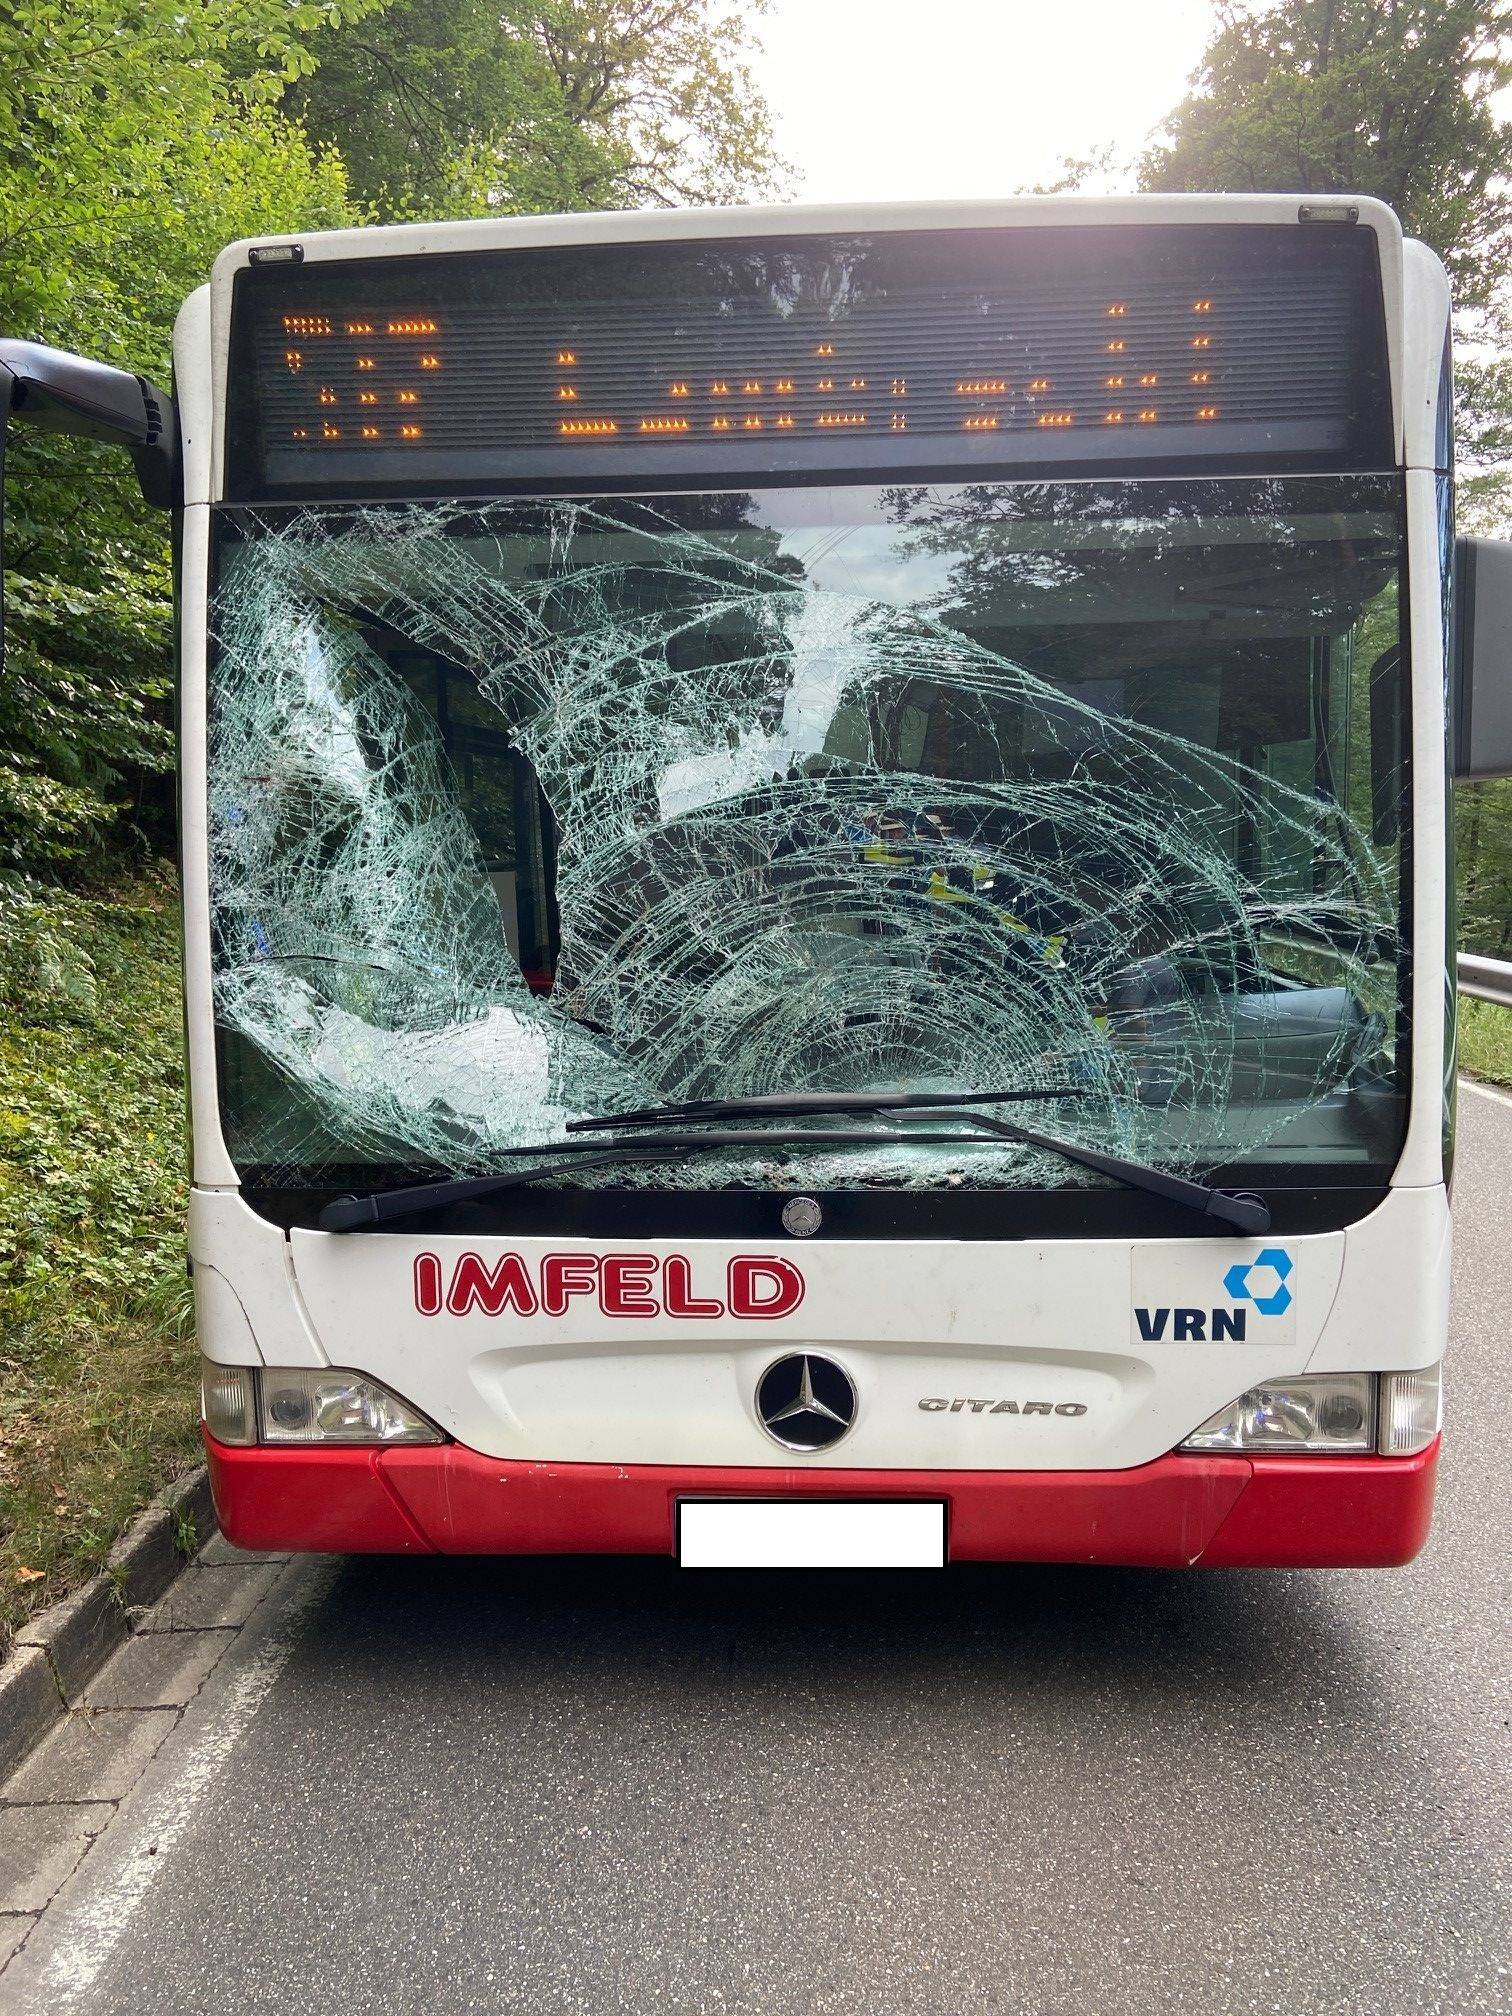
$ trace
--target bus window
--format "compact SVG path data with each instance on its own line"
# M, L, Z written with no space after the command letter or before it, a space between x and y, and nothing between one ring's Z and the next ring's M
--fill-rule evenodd
M1067 1124L1178 1163L1380 1167L1402 1124L1398 850L1371 837L1374 800L1401 790L1401 748L1371 741L1371 681L1397 681L1399 514L1391 478L1303 478L1293 482L962 486L915 495L870 488L614 500L242 514L222 560L216 770L228 808L217 880L223 1027L276 1060L282 1076L228 1091L227 1127L236 1143L290 1131L277 1107L298 1090L353 1160L421 1168L549 1133L554 1114L791 1084L1080 1082L1087 1092ZM1075 1183L1078 1172L1018 1153L966 1158L966 1184ZM269 740L327 752L291 795L257 785ZM920 1152L850 1169L851 1181L938 1183L943 1159ZM298 682L265 646L270 623L305 637ZM619 1167L604 1181L667 1180Z

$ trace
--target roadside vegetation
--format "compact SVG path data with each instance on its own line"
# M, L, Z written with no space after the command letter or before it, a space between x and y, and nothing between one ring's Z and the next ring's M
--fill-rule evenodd
M101 450L28 432L12 437L6 511L8 647L0 676L0 1654L16 1620L98 1566L127 1517L195 1453L192 1317L183 1268L182 1097L171 736L170 584L165 523L142 509L125 463ZM84 351L167 383L172 315L228 240L376 221L738 200L783 193L786 173L746 62L763 0L190 0L11 0L0 27L0 331ZM1461 301L1462 519L1466 529L1506 528L1512 509L1512 130L1498 96L1512 78L1511 0L1213 0L1213 37L1189 92L1135 163L1067 163L1062 188L1101 174L1143 189L1351 189L1382 195L1448 260ZM1460 911L1468 948L1512 957L1512 783L1459 793ZM1512 1084L1512 1015L1468 1003L1461 1049L1466 1069Z
M1512 1088L1512 1011L1496 1004L1462 997L1460 1004L1459 1042L1459 1063L1462 1070L1477 1078Z
M99 1566L125 1522L164 1482L195 1460L198 1448L192 1324L184 1257L184 1149L178 906L172 877L158 868L110 883L93 883L7 914L0 977L0 1502L0 1649L23 1614Z

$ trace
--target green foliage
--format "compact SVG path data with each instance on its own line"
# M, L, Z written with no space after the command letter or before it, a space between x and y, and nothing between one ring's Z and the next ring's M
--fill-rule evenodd
M1512 243L1512 124L1502 118L1495 96L1512 78L1512 0L1214 0L1215 30L1187 95L1139 164L1140 186L1151 191L1229 190L1367 194L1381 198L1446 262L1457 303L1459 430L1465 523L1490 530L1512 515L1512 319L1504 285Z
M343 222L352 215L339 158L310 144L274 103L285 79L312 65L314 42L336 22L364 14L373 0L189 0L134 0L12 0L0 13L0 329L87 353L167 382L172 319L224 243L242 233ZM52 869L113 838L124 815L160 843L170 831L170 603L167 520L144 509L120 452L12 429L6 490L7 660L0 682L0 865Z
M1459 934L1462 948L1502 959L1512 958L1512 780L1501 780L1456 788L1454 796L1454 829L1458 871Z
M1458 1055L1461 1068L1476 1077L1512 1087L1512 1010L1495 1003L1460 997Z
M44 901L12 877L0 883L0 1257L0 1323L24 1326L58 1290L85 1288L134 1297L148 1293L180 1236L183 1187L181 1023L177 910L170 887L153 882L103 894L48 892Z
M171 803L166 788L150 783L171 769L172 754L168 718L172 689L171 593L167 555L149 538L134 555L126 539L83 535L93 549L94 579L86 584L69 573L14 570L7 583L8 646L0 705L0 867L22 868L73 861L87 846L100 844L122 816L140 815L160 832L166 825ZM48 544L48 527L11 514L11 551L36 558Z
M1175 109L1141 166L1141 186L1158 191L1226 189L1364 193L1382 198L1446 260L1463 306L1485 306L1491 299L1512 230L1506 179L1512 171L1512 127L1501 122L1490 100L1510 74L1505 42L1512 18L1505 0L1254 0L1215 0L1216 27L1187 99Z
M174 889L163 876L83 893L37 892L13 876L0 876L0 1654L8 1623L98 1565L125 1522L194 1453L193 1327L185 1323L183 1094L178 912Z
M313 137L341 150L356 196L379 217L526 213L722 201L770 190L776 175L769 116L744 62L750 12L714 0L396 0L394 5L330 40L316 69L291 92L288 103Z

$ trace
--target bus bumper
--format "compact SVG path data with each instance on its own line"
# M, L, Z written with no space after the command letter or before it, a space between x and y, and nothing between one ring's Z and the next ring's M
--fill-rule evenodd
M950 1560L1078 1563L1158 1567L1382 1567L1406 1564L1420 1551L1429 1529L1440 1442L1414 1457L1267 1457L1167 1455L1135 1469L1118 1471L914 1471L711 1468L508 1461L487 1457L459 1444L389 1448L227 1447L205 1437L220 1528L235 1545L254 1550L332 1552L669 1555L675 1550L675 1504L684 1498L945 1499Z

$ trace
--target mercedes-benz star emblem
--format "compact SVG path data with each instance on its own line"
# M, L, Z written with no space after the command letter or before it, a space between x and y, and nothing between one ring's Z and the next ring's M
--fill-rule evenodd
M822 1212L817 1200L807 1196L794 1196L784 1203L781 1212L781 1222L790 1235L797 1237L808 1237L817 1232L822 1222Z
M816 1451L834 1445L854 1424L857 1404L856 1389L848 1374L832 1360L805 1352L780 1357L763 1375L756 1390L757 1412L768 1434L783 1447L800 1451Z

